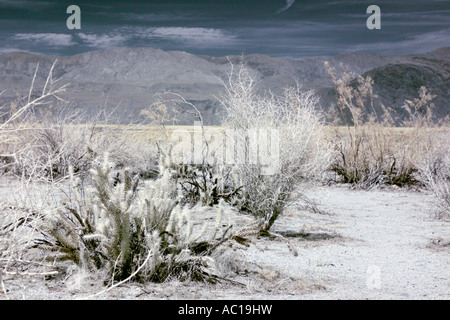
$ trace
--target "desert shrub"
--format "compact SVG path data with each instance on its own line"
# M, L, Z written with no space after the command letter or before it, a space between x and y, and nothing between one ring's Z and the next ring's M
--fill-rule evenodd
M3 162L3 171L8 171L22 176L35 178L44 177L55 178L62 175L67 175L69 163L77 170L85 169L89 154L88 145L94 134L94 126L75 126L77 113L70 115L63 116L66 102L61 96L65 91L68 85L59 85L59 79L53 79L53 71L56 61L50 70L41 94L32 94L35 90L35 79L39 69L39 64L36 69L28 96L12 103L5 122L0 125L1 145L1 151Z
M424 184L427 189L433 192L437 199L436 216L439 218L450 218L450 148L448 143L449 137L448 129L444 130L432 130L429 134L421 143L422 157L419 158L415 164L418 170L417 175L418 179Z
M262 231L268 231L291 199L297 187L303 183L316 179L321 179L323 174L329 163L331 152L325 138L325 133L322 123L322 118L317 105L318 100L312 91L303 92L299 86L286 88L282 93L278 94L257 91L255 80L243 63L237 67L231 65L228 82L224 84L226 92L221 101L225 109L226 114L223 122L224 129L232 134L227 136L226 143L244 146L237 150L236 158L241 157L242 161L235 161L231 164L234 168L233 173L236 177L235 188L240 188L238 196L235 200L235 204L243 211L249 212L262 222Z
M37 67L32 82L28 97L24 98L23 103L19 108L18 102L12 102L10 110L1 116L6 116L6 120L0 125L0 151L2 162L2 171L16 170L17 167L20 166L18 158L22 155L30 153L30 146L32 146L32 137L33 125L37 125L30 120L30 116L34 115L36 109L48 105L53 102L62 101L61 95L66 89L67 85L58 85L58 80L54 80L52 75L55 64L53 64L40 95L32 99L32 94L35 86L34 82L37 74L39 65Z
M80 113L66 114L63 106L56 115L47 117L43 119L29 114L27 119L21 122L20 127L13 128L16 132L5 146L9 155L8 171L16 175L31 179L60 180L67 177L70 165L76 173L86 173L91 167L93 160L99 155L107 152L118 167L129 167L137 173L145 173L150 169L148 165L155 165L157 161L152 156L154 152L149 142L137 140L130 144L126 130L113 124L103 124L97 116L91 116L87 122L85 117Z
M10 167L10 171L15 174L21 176L35 178L55 179L67 176L69 165L73 167L76 172L88 170L93 154L93 150L88 147L95 136L95 124L90 127L81 125L71 124L65 121L58 122L55 118L55 121L44 123L36 121L26 123L33 129L21 132L16 138L16 143L10 149L14 155L14 161Z
M157 145L161 154L167 153L170 157L165 157L165 166L170 167L176 172L176 178L180 188L182 203L193 205L199 203L206 206L217 205L222 199L228 202L233 203L241 188L237 186L233 167L223 163L216 155L223 144L216 145L213 140L225 132L221 129L213 129L204 127L202 115L196 106L175 93L166 93L164 97L152 104L141 112L149 121L149 125L159 132ZM176 129L172 130L167 127L167 123L175 123L177 114L188 114L193 116L194 126L190 128ZM174 117L169 114L167 105L172 105ZM162 151L160 146L165 146L168 150ZM194 135L194 142L191 140Z
M219 245L231 237L228 227L221 237L216 238L219 224L207 231L207 223L199 230L195 230L191 216L196 210L186 206L180 206L176 181L173 177L174 173L166 166L157 179L140 182L138 178L125 169L119 169L106 158L91 171L92 177L92 188L83 188L78 178L71 172L75 202L65 204L65 210L56 210L43 220L49 225L45 228L50 238L41 247L57 251L57 258L61 260L68 259L88 270L99 270L106 273L106 279L120 281L132 277L136 280L161 282L170 277L177 277L181 279L216 281L216 276L210 271L214 261L209 256ZM221 220L222 210L219 209L216 222Z
M30 93L27 98L12 103L5 122L0 125L0 170L11 173L32 180L59 180L67 178L70 166L77 173L86 173L91 167L92 162L97 156L107 152L118 167L129 167L135 172L142 176L151 175L154 167L157 163L156 152L156 146L150 142L143 139L134 139L139 130L132 130L128 132L124 126L115 125L109 121L113 114L108 114L101 111L94 115L85 115L79 110L70 109L67 101L63 100L60 96L67 89L67 85L58 85L58 80L53 80L52 73L55 63L51 68L42 92L32 100L31 94L35 89L34 78L31 86ZM38 71L36 67L35 78Z
M182 160L174 151L171 155L171 164L176 171L178 180L182 194L182 198L184 202L192 204L200 203L207 206L218 204L222 199L233 205L240 194L242 187L236 177L236 172L234 167L223 162L223 158L220 154L220 149L224 148L224 142L222 139L224 135L224 129L208 129L202 126L194 126L195 137L193 142L188 144L189 147L195 144L195 148L188 150ZM170 143L175 149L177 145L176 139L172 139ZM182 135L190 134L190 132L186 132ZM214 143L214 139L220 140Z
M412 160L413 164L417 171L416 176L418 181L435 194L437 200L436 217L450 217L450 148L448 143L449 137L449 124L448 118L437 120L433 118L432 109L433 105L428 103L435 97L428 92L425 87L421 87L419 91L419 97L405 102L405 109L409 116L405 125L411 128L412 134L412 143L415 147L416 153Z
M338 177L340 182L349 183L360 188L368 189L375 186L386 185L409 186L421 183L417 178L417 168L415 164L423 154L420 150L421 141L428 135L429 129L433 126L431 109L433 96L423 87L419 90L419 98L405 101L405 106L408 116L401 127L395 127L395 121L389 108L381 105L378 114L375 108L376 96L372 90L373 80L369 77L357 77L356 85L350 85L351 75L345 72L341 78L337 78L334 69L330 67L329 72L336 86L338 111L346 122L346 128L337 128L335 142L336 156L330 168Z
M233 204L241 189L234 181L232 177L233 172L233 168L225 166L217 166L207 163L195 165L196 164L179 164L177 168L179 183L182 189L183 195L183 200L189 203L200 203L203 205L211 206L217 204L222 200L224 200Z

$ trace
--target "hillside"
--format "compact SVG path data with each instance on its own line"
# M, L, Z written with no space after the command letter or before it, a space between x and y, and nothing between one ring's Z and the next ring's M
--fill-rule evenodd
M207 124L219 124L221 107L216 97L221 95L222 86L221 81L229 70L229 60L237 63L241 57L216 57L198 56L184 52L166 51L149 48L114 48L103 51L93 51L77 55L60 57L39 55L20 52L0 54L0 92L4 91L0 98L0 102L5 108L9 108L10 102L27 95L36 66L39 62L39 71L36 80L35 95L41 89L52 63L58 58L53 77L60 79L60 83L71 83L64 99L70 102L70 108L81 108L90 112L103 108L116 109L123 119L136 119L140 109L148 107L158 94L167 91L177 93L196 104L203 114ZM255 74L260 88L274 90L299 82L306 89L315 89L321 99L321 107L327 110L334 102L334 92L331 80L324 65L325 60L338 70L346 70L358 75L363 74L372 76L375 83L375 90L384 104L392 106L400 116L404 100L416 97L418 88L424 85L438 96L434 101L436 114L441 118L450 114L449 102L450 98L450 48L442 48L423 55L391 56L381 56L363 53L348 53L330 57L317 57L304 59L275 58L262 55L245 55L245 63ZM189 122L188 118L184 118L185 123Z

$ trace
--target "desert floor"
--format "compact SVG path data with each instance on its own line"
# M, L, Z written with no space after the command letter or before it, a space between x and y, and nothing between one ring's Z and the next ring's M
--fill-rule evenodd
M310 187L305 193L309 200L308 204L300 201L290 206L282 217L277 220L271 231L285 235L284 239L252 238L248 247L235 243L217 261L230 280L215 284L184 282L174 280L159 284L150 283L146 284L126 283L107 291L100 281L94 277L76 270L49 277L37 274L14 274L13 270L2 274L3 287L0 291L0 299L184 299L259 299L450 299L450 222L434 217L434 195L423 191L389 188L368 191L354 190L342 185ZM8 188L8 184L2 184L3 193Z

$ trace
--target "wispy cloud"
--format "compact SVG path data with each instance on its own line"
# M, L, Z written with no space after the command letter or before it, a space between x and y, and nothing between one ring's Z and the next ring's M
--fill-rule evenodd
M78 37L82 40L84 44L90 47L99 48L103 49L121 45L125 43L128 39L128 37L124 35L118 34L111 35L107 34L93 34L77 33Z
M20 48L0 48L0 54L4 54L16 52L20 52L33 53L32 51L19 49Z
M180 42L193 46L205 46L229 44L235 40L236 37L220 29L208 28L184 27L159 27L157 28L151 28L141 29L135 34L140 37L151 39L156 38Z
M295 0L286 0L286 5L281 8L277 11L278 14L285 11L291 7L295 2Z
M54 47L60 47L71 46L75 44L72 38L72 35L68 34L48 33L19 33L12 36L13 40L25 41L29 41L37 43L43 44Z
M139 27L120 27L108 33L102 34L94 34L78 33L77 35L83 44L90 47L102 49L118 46L128 45L136 41L144 42L154 40L163 41L167 41L189 47L198 47L221 46L233 43L235 37L223 30L210 28L178 27L153 27L149 28Z

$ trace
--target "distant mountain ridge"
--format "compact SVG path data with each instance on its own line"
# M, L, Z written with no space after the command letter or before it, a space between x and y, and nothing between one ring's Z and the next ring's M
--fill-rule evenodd
M60 83L70 83L64 98L70 102L70 107L93 111L103 107L110 109L116 108L117 112L133 118L138 117L140 110L149 106L157 94L166 91L177 93L195 104L200 109L207 124L219 124L221 107L216 97L221 95L223 88L221 81L230 69L229 60L239 63L241 56L221 57L198 56L184 52L170 51L148 48L125 48L121 47L100 51L93 51L71 56L47 56L20 52L0 54L0 92L5 90L0 97L0 103L8 108L10 101L27 95L38 62L39 70L36 82L36 95L44 84L52 63L58 58L53 74L55 78L60 78ZM262 89L269 89L275 92L285 86L294 85L296 81L306 89L315 89L320 99L322 109L327 110L335 101L333 84L324 65L325 60L338 70L347 70L357 75L370 75L374 80L374 89L384 104L392 107L401 118L404 100L417 97L418 88L423 85L439 97L434 100L436 116L443 117L450 115L450 47L435 50L426 54L414 55L381 56L364 53L347 53L330 57L317 57L305 59L275 58L262 55L246 55L244 61L258 79L258 86ZM191 121L186 118L184 122Z

